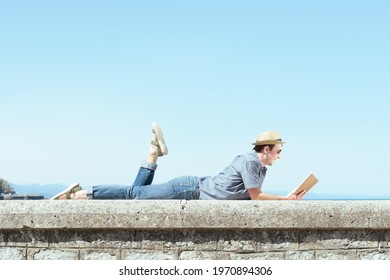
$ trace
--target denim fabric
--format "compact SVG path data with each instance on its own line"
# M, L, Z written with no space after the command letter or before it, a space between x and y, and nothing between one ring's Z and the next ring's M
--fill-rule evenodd
M152 165L144 163L139 170L133 185L98 185L91 188L90 194L92 194L93 199L184 199L186 200L199 199L199 178L194 176L184 176L173 179L166 183L151 185L157 165L156 164Z
M130 188L129 195L130 199L180 199L191 200L199 198L199 179L194 176L183 176L171 180L166 183L142 186L137 186L135 185Z

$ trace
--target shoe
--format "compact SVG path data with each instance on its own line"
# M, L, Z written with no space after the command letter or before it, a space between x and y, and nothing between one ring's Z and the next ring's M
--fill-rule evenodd
M76 182L71 185L63 191L57 194L51 198L49 199L52 200L57 200L62 196L66 195L66 199L70 199L71 198L71 194L73 194L81 190L83 190L82 189L78 182Z
M157 147L158 151L158 156L168 155L168 149L164 139L163 133L158 123L154 122L152 124L152 131L156 137L154 138L157 140L152 140L151 144Z

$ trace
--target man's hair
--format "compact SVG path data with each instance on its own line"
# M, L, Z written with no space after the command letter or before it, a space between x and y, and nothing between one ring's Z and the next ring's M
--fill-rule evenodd
M269 146L270 150L272 150L274 148L275 144L268 144L264 145L257 145L252 149L254 150L258 153L262 152L266 146Z

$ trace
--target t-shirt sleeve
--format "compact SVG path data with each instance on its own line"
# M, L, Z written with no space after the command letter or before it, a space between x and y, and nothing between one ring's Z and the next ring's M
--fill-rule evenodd
M260 169L261 167L257 162L253 161L248 161L242 166L241 175L243 182L244 186L246 189L255 188L261 188L262 182L261 178L260 177Z

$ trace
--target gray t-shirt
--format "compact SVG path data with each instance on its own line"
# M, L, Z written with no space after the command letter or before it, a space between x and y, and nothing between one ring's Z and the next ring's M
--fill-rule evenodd
M262 166L256 152L253 150L245 154L237 156L221 173L213 177L204 177L200 178L199 186L200 192L200 200L239 200L250 199L247 189L252 188L261 188L263 182L266 174L267 168Z

